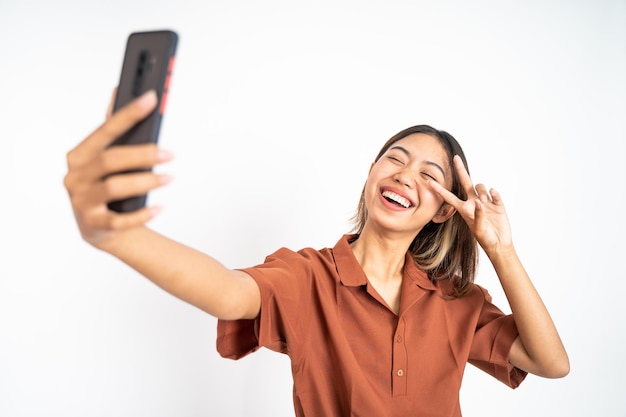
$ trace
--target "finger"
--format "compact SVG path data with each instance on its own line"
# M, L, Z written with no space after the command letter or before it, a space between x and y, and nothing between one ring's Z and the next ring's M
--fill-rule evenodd
M107 210L106 206L102 206L97 209L95 209L83 214L80 219L80 222L95 230L120 230L134 227L142 225L149 221L161 212L161 208L157 206L147 207L128 213L118 213Z
M479 199L475 199L474 214L474 227L476 230L480 230L483 226L484 218L484 207L483 202Z
M481 183L482 184L477 184L475 187L475 191L480 200L485 203L490 202L491 199L489 194L485 185Z
M80 165L69 169L64 179L64 185L70 195L79 194L89 189L102 179L115 173L145 169L149 169L153 167L157 164L169 161L173 157L171 153L160 149L153 144L145 144L120 147L112 147L101 153L93 160L88 164Z
M106 203L126 198L145 194L152 190L171 182L171 176L162 174L156 174L149 172L122 174L110 177L106 179L93 184L89 187L85 186L77 187L70 191L70 198L73 206L76 211L91 211L97 208L105 207Z
M499 205L504 205L503 201L499 192L492 188L490 191L491 198L494 204Z
M162 210L160 206L154 206L152 207L146 207L136 211L135 212L118 214L114 215L110 220L110 224L113 230L119 230L139 226L145 224L159 214Z
M480 183L475 186L476 194L480 195L484 195L487 194L487 190L485 185L481 183Z
M96 154L101 151L118 137L147 116L155 107L157 103L157 97L154 91L150 90L127 105L112 115L110 119L105 122L68 154L68 165L71 166L91 161Z
M137 172L110 176L96 185L90 192L98 196L107 202L119 200L126 198L145 194L152 190L168 184L172 179L170 175L164 174L155 174L151 172Z
M116 87L112 90L112 94L107 109L105 120L109 120L112 115L118 88Z
M459 198L436 181L430 180L429 179L428 183L434 191L438 193L444 200L444 201L450 205L458 211L462 205L463 201L459 199Z
M109 148L105 151L101 153L89 164L81 168L81 174L84 181L94 181L115 173L145 169L149 169L160 163L169 162L173 156L170 152L160 149L154 144L143 144L141 145L117 146Z

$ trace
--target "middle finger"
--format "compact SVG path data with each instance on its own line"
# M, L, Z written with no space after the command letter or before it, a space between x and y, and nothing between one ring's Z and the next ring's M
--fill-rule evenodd
M472 181L466 169L460 156L454 155L454 161L455 167L458 175L461 187L465 190L468 198L472 197L477 196L477 194Z
M149 169L160 163L169 161L172 157L171 153L158 148L155 144L143 144L141 145L128 145L111 147L104 151L90 164L84 168L84 178L92 181L100 179L109 175L121 172L145 169Z

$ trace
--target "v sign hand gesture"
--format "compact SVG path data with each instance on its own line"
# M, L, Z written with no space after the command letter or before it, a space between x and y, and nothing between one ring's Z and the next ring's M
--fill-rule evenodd
M509 355L509 362L518 368L546 377L561 377L569 373L569 360L554 324L544 304L529 278L514 249L509 221L500 194L493 189L489 190L482 184L474 185L460 157L454 156L454 167L458 174L461 186L467 194L467 200L463 201L434 181L430 182L431 187L451 206L458 211L491 261L501 283L510 305L519 334L512 346Z
M474 185L460 157L454 156L454 168L457 172L462 187L468 196L467 200L463 201L435 181L430 181L431 187L451 206L460 214L469 227L478 242L488 255L502 248L511 248L512 242L510 224L500 194L494 189L487 190L484 184Z

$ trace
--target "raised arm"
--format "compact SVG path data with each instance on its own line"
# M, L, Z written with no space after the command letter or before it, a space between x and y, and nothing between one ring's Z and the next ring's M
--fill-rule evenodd
M108 210L107 202L145 193L168 183L170 178L164 175L149 172L118 174L122 172L151 167L170 160L172 155L161 150L155 144L108 147L111 142L149 114L157 104L155 92L148 92L114 114L107 116L107 121L67 154L68 169L64 183L69 195L77 223L83 239L95 247L109 253L123 261L166 291L216 317L223 319L255 318L260 310L260 292L254 280L243 272L228 269L211 257L156 233L144 225L158 213L158 208L147 207L132 213L118 213Z
M519 334L510 351L509 360L511 364L519 368L540 376L554 378L566 376L569 371L569 359L553 321L547 309L535 288L516 253L512 240L510 227L504 205L499 194L494 189L488 190L482 183L474 186L459 157L454 157L454 163L462 184L469 197L466 201L462 201L434 181L430 184L443 198L461 214L492 263L500 281L511 308Z
M569 374L569 360L556 328L547 309L525 270L513 247L486 253L494 267L510 305L518 329L519 335L513 344L509 356L509 360L512 365L537 375L550 378L558 378Z

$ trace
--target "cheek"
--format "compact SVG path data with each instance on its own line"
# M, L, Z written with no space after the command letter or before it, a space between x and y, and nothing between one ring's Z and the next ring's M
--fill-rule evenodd
M419 196L420 200L423 205L432 205L434 209L438 210L444 202L444 199L436 192L426 185L420 189Z
M376 198L378 193L378 190L376 186L376 182L369 179L368 180L365 185L364 190L364 195L365 201L368 205L371 200L372 202L372 198Z
M380 180L387 174L384 169L377 165L374 165L370 171L366 181L365 188L366 197L371 197L378 193L378 185Z

